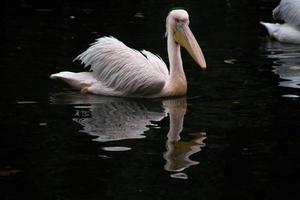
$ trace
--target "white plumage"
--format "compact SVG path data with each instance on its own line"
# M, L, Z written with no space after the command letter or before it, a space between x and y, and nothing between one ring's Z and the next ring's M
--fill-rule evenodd
M139 51L130 48L115 38L111 37L104 37L100 38L94 43L84 52L78 56L75 60L81 60L85 67L90 66L90 72L82 72L78 73L68 72L62 72L50 75L54 79L60 79L68 83L74 88L84 92L109 96L148 97L146 98L172 96L180 96L186 94L187 85L180 54L180 45L186 48L193 58L201 67L206 68L205 60L201 50L196 40L188 27L189 19L187 12L183 10L174 10L169 13L166 24L168 36L168 51L170 66L170 72L161 58L145 50Z
M300 0L281 0L280 4L273 10L273 15L274 19L279 19L284 21L285 23L283 24L275 23L271 23L259 22L267 29L270 36L281 42L300 44Z
M298 28L286 23L285 24L273 23L269 23L261 22L262 25L265 26L270 36L271 37L281 42L288 43L300 44L300 31Z
M86 67L91 66L91 70L96 77L101 81L95 89L95 93L100 94L102 93L103 87L112 88L116 91L122 91L122 95L127 96L144 95L142 96L155 94L161 90L168 76L168 72L167 67L161 59L149 52L144 50L140 52L128 47L118 40L112 37L101 37L92 46L76 58L82 61Z
M300 0L281 0L280 4L273 10L273 15L274 19L279 19L284 21L287 23L296 27L300 27Z

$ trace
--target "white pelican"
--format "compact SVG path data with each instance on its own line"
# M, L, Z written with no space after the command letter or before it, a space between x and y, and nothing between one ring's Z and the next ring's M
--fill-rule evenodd
M77 73L69 72L62 72L50 75L50 78L56 79L60 79L66 82L74 88L80 90L85 93L90 93L108 96L144 97L149 98L173 96L182 96L186 94L187 88L187 84L185 75L183 69L180 49L180 45L186 49L200 67L206 68L206 63L202 51L188 26L189 24L189 18L188 13L184 10L173 10L168 15L166 21L167 45L170 68L170 72L161 58L145 50L139 51L130 48L118 40L112 37L101 37L86 50L75 59L81 60L86 67L91 65L90 72L81 72Z
M286 23L283 24L275 23L270 23L260 22L262 25L266 27L270 36L281 42L300 44L300 0L281 0L280 4L273 10L273 18L282 20Z

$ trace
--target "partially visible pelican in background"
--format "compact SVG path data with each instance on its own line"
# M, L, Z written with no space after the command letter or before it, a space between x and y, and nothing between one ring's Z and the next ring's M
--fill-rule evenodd
M271 37L281 42L300 44L300 0L281 0L280 4L273 10L273 18L282 20L286 23L283 24L275 23L271 23L259 22L267 29L270 36Z
M144 97L149 98L175 96L182 96L186 94L187 90L187 84L185 74L183 68L180 50L180 46L183 46L189 53L200 67L206 68L206 63L202 51L188 26L189 24L189 18L188 13L184 10L173 10L168 15L166 21L167 45L170 68L170 72L161 58L145 50L140 52L130 48L118 40L112 37L104 37L100 38L94 43L84 52L75 59L81 60L85 67L91 66L90 72L82 72L78 73L68 72L62 72L50 75L54 79L60 79L66 82L74 88L86 93L90 93L109 96Z

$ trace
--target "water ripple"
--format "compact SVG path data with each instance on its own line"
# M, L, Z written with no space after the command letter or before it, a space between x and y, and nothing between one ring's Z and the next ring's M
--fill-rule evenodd
M265 44L265 49L267 53L267 58L269 58L273 60L273 70L272 70L275 74L279 75L280 79L283 79L279 82L279 86L284 87L298 89L300 88L300 46L298 45L284 44L277 42L269 42Z
M169 129L165 143L166 151L162 154L165 161L164 169L175 174L171 174L171 178L188 179L187 174L183 173L184 170L200 163L189 158L200 151L205 146L206 132L184 133L185 138L182 140L180 135L183 129L184 119L187 108L186 98L169 99L159 100L138 100L85 95L77 93L54 94L49 98L53 104L73 104L75 112L72 120L81 125L80 131L96 137L92 140L104 143L109 142L115 145L102 147L102 150L115 152L122 151L128 151L132 149L131 147L118 146L117 142L123 140L146 138L144 134L146 130L160 128L157 124L153 123L160 121L169 115Z

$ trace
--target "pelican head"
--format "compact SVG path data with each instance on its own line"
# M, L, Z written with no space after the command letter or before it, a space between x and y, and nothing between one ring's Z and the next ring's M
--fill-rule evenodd
M180 9L176 10L173 10L169 12L166 22L167 33L174 41L175 42L181 46L183 46L188 52L200 67L204 69L206 68L206 62L201 49L197 41L194 36L189 27L189 16L187 12L187 11Z

